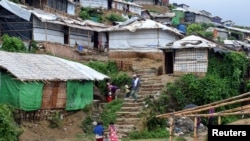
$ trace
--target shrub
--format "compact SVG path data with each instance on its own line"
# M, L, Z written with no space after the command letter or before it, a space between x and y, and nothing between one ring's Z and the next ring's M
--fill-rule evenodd
M53 113L52 117L49 119L51 129L52 128L61 128L62 126L62 121L61 116L59 112L54 112L56 113Z
M154 130L146 130L139 132L141 131L137 131L129 133L129 138L132 139L143 139L158 138L165 138L169 137L169 132L164 128L158 128Z
M104 126L109 126L107 125L111 122L114 122L116 119L116 112L119 111L122 106L123 102L124 101L120 99L116 99L108 103L104 106L104 108L103 113L102 111L100 118L101 116L101 121L103 121Z
M116 21L120 22L124 22L126 19L119 15L114 13L109 14L107 17L106 15L106 19L107 19L111 22L116 22Z
M15 122L13 116L12 111L13 113L13 109L9 107L6 105L0 105L0 141L6 141L4 140L13 141L18 141L18 137L21 135L22 131Z
M20 38L14 37L10 37L9 35L5 34L2 37L2 39L3 43L1 49L6 51L13 52L26 52L26 48L24 44Z
M87 116L81 123L80 127L81 127L84 133L88 134L92 134L93 133L94 125L92 124L94 120L90 117L92 116Z

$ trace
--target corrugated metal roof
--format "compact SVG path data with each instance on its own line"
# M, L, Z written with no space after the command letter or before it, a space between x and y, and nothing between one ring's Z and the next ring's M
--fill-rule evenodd
M18 79L24 81L55 81L78 80L102 80L106 78L110 78L108 76L97 71L89 67L84 65L77 62L70 61L56 57L48 55L38 54L16 53L7 52L3 51L0 51L0 68L6 69L9 72L13 75Z

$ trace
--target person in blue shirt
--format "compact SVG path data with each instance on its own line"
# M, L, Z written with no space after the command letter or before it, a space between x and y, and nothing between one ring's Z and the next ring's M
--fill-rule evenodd
M104 128L102 122L98 122L96 126L95 127L93 133L94 131L96 141L103 141L104 136L103 138L104 132Z
M131 86L131 90L130 97L134 98L135 102L137 102L137 96L139 91L140 85L140 79L138 75L134 74L132 79Z

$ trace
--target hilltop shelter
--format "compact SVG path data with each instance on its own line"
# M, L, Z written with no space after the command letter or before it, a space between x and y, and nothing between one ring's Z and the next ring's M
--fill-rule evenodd
M98 38L98 32L102 29L110 26L103 24L88 20L84 21L80 19L66 17L59 14L53 14L40 9L33 8L23 5L14 3L10 1L6 0L1 0L0 3L0 36L4 34L8 34L10 36L20 37L24 42L28 43L32 40L39 42L45 43L49 42L52 43L65 45L73 47L77 44L86 47L91 47L95 44L96 45L98 41L92 42L91 37L95 34L97 40Z
M167 26L149 19L141 19L137 17L132 17L132 18L115 26L109 28L103 29L104 32L108 32L109 38L109 56L118 56L120 57L125 53L127 57L131 54L137 52L155 56L154 58L162 59L161 58L161 51L157 48L159 47L163 47L167 45L169 43L180 39L184 36L177 29Z
M208 57L209 49L220 50L218 51L226 52L229 50L213 42L199 36L194 35L190 35L180 40L173 42L169 44L165 47L159 49L163 50L164 57L163 62L163 73L167 74L182 75L188 73L192 73L198 75L203 76L206 74L208 67Z
M109 77L85 65L75 62L48 55L38 54L15 53L0 51L0 104L7 104L11 105L17 109L24 111L36 111L56 109L62 109L66 111L78 110L82 109L93 101L93 93L94 81L98 81L110 78Z

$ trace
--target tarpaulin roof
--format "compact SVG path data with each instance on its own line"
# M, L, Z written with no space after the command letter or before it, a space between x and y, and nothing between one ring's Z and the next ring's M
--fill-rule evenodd
M18 79L24 81L55 81L78 80L102 80L106 78L110 77L97 71L89 67L84 65L77 62L70 61L60 58L48 55L38 54L18 53L14 53L2 51L0 51L0 68L6 69L9 72L13 75Z
M31 12L23 7L23 6L9 1L7 0L0 0L0 6L4 7L6 9L12 13L28 21L30 20Z
M76 19L70 18L63 16L55 14L54 14L44 11L43 10L34 8L32 9L29 8L24 5L17 4L9 1L7 0L1 0L0 3L0 5L12 13L16 15L25 20L30 21L30 18L32 14L36 16L38 18L43 22L45 22L57 24L66 25L70 27L82 29L86 30L97 31L97 32L103 29L104 28L110 27L110 26L92 21L88 20L84 21L80 19Z
M208 47L210 48L215 47L218 45L216 44L215 43L210 41L198 36L193 35L189 35L191 36L188 36L180 40L173 42L173 45L168 48L190 48L190 47L194 48L198 47L196 48L204 48L202 47L208 48Z
M145 29L160 29L169 31L179 35L183 35L175 28L173 28L162 24L149 19L143 20L137 20L140 18L134 17L130 19L129 19L126 21L115 26L104 29L102 30L105 31L122 31L127 30L131 32L135 32L136 30Z

